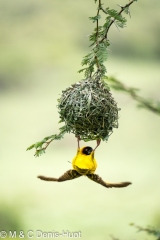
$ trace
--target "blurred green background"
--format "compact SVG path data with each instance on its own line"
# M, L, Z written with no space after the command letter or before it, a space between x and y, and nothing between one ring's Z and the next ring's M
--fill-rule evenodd
M81 231L83 240L107 240L112 235L124 240L135 239L139 240L146 239L146 235L142 232L137 234L135 229L128 224L132 222L142 226L153 225L160 228L160 190L159 186L160 178L160 121L159 116L145 110L138 110L135 103L127 96L121 93L112 92L120 108L119 129L114 131L107 143L102 143L95 153L98 164L97 173L105 179L111 181L131 181L133 184L127 188L121 189L106 189L84 177L63 183L52 183L40 181L35 177L39 174L58 177L71 167L70 162L76 153L77 145L75 137L71 134L66 135L63 140L52 143L44 156L35 159L33 151L25 152L28 146L44 137L58 132L59 120L56 104L62 90L83 78L83 74L78 74L82 57L89 52L87 35L91 33L94 26L88 17L94 16L97 8L93 0L83 0L79 1L69 0L64 1L54 0L30 0L26 1L16 0L0 0L0 107L1 111L0 124L0 167L1 171L0 178L0 230L14 229L18 230L67 231ZM110 48L109 59L106 64L109 76L115 76L129 86L140 88L142 96L149 98L159 99L160 53L160 19L159 14L160 0L149 1L141 0L131 6L131 19L128 18L127 27L119 32L114 25L110 30L109 37L112 44ZM126 4L124 0L104 1L105 6L118 8L117 4ZM96 143L91 141L88 145L94 147ZM86 145L83 141L80 146ZM154 238L147 236L149 240Z

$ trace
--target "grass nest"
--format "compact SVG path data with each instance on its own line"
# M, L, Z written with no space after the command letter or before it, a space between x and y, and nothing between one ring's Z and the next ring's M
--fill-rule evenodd
M58 99L58 106L60 117L60 122L64 122L67 132L75 134L76 137L79 136L81 140L88 141L100 139L107 141L109 137L113 131L113 128L118 128L118 111L120 110L117 106L117 104L114 99L107 84L102 80L97 77L95 78L89 78L78 82L70 86L70 87L63 91L60 99Z

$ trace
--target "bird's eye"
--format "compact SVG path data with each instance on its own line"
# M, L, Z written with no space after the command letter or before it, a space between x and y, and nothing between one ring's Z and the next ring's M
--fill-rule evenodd
M86 155L90 155L93 150L91 147L88 146L84 148L82 152L82 153Z

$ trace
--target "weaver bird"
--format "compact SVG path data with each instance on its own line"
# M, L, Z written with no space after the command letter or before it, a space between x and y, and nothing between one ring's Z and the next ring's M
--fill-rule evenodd
M79 143L80 139L78 138L77 137L78 143L78 148L77 153L72 162L73 169L66 171L63 175L58 178L47 177L43 176L38 176L41 180L61 182L74 179L82 176L86 176L90 179L103 186L107 188L111 188L113 187L117 188L126 187L132 183L130 182L122 182L116 183L106 182L98 175L94 173L97 167L97 163L95 157L94 159L94 154L95 150L99 145L100 144L100 140L97 140L97 145L93 150L92 148L88 146L80 148L80 144Z

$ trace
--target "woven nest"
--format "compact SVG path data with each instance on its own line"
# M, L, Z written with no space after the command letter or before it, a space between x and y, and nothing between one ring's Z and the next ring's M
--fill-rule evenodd
M118 111L117 104L111 94L108 86L105 82L98 78L94 79L90 77L89 79L83 80L71 86L64 91L62 93L61 97L58 101L58 106L60 117L60 122L65 122L65 127L66 125L67 132L75 134L75 136L79 136L81 140L87 141L99 139L105 140L107 141L113 130L113 128L118 128Z

